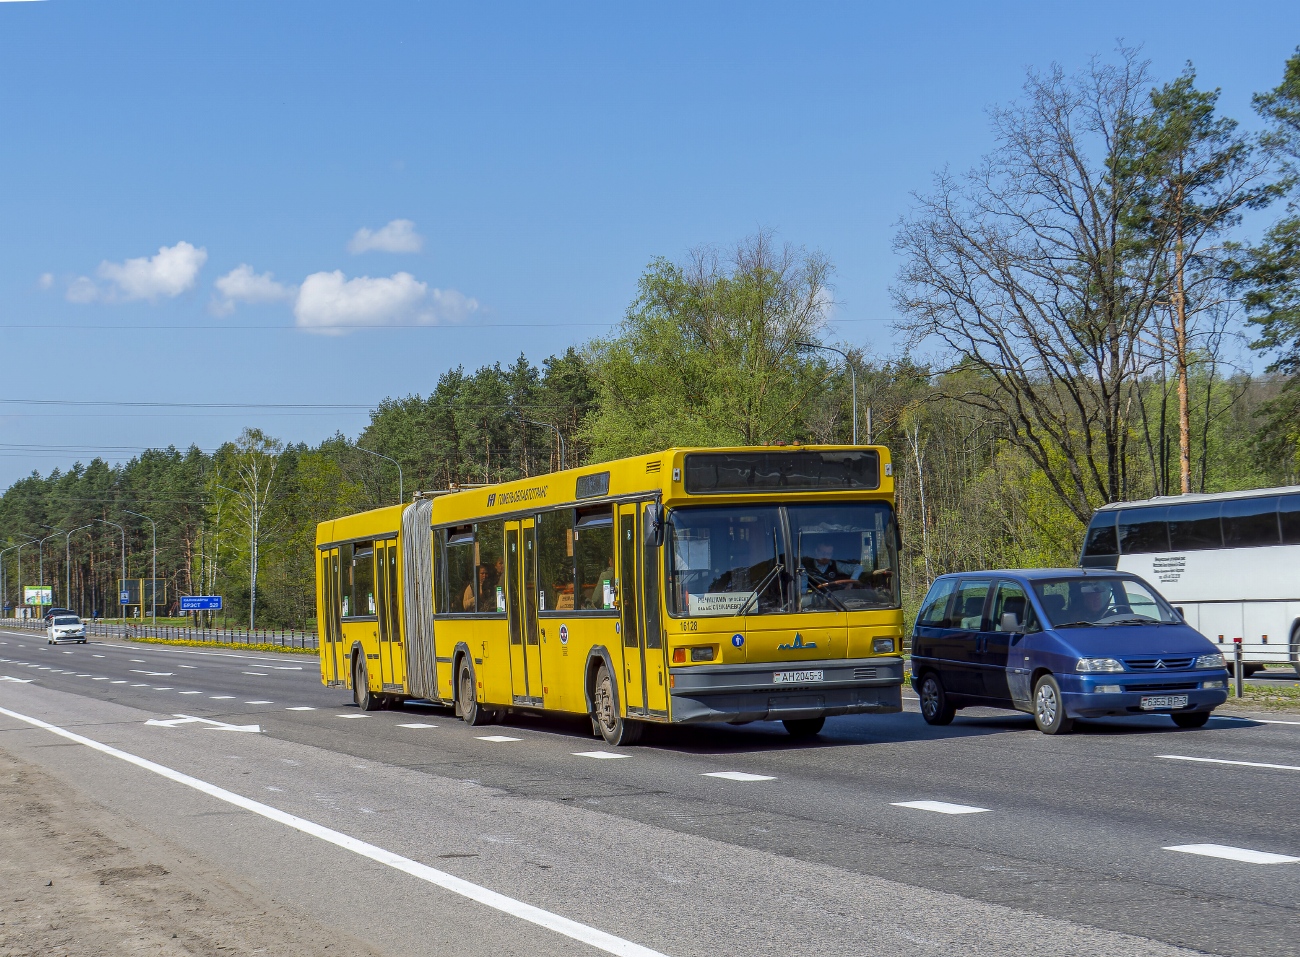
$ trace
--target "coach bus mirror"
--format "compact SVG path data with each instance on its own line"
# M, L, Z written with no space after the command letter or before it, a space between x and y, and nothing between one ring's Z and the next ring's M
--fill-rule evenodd
M659 503L649 503L645 510L645 530L646 544L656 546L662 545L664 535L662 509Z

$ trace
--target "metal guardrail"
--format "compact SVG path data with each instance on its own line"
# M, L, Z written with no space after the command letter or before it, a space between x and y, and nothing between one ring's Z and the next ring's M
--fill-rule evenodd
M198 628L187 626L106 623L90 620L85 622L88 636L117 637L129 639L150 638L162 640L188 640L230 644L262 644L301 649L318 649L318 638L315 632L281 628L262 629ZM46 632L47 626L43 619L0 618L0 627L15 628L40 634Z

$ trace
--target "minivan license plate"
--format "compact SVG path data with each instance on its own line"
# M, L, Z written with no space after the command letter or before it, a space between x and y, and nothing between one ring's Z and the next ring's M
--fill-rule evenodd
M773 683L816 682L824 681L824 674L822 670L808 670L804 671L774 672Z
M1152 710L1170 708L1185 708L1188 704L1188 695L1168 695L1166 696L1146 696L1140 699L1140 707L1144 710Z

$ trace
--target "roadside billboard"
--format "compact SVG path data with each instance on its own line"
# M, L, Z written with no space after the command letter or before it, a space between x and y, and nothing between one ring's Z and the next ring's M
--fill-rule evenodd
M53 590L52 586L24 586L23 590L24 596L24 604L33 605L48 606L52 605L52 600Z

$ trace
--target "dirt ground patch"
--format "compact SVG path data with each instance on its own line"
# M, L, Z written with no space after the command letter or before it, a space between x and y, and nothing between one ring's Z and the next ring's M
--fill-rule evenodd
M36 767L0 749L0 957L105 957L109 955L212 955L283 955L378 954L365 944L261 896L254 887L234 885L201 860L96 805Z

